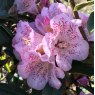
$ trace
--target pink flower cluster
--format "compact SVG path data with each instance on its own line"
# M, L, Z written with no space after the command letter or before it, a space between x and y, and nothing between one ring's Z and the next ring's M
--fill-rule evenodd
M40 90L44 88L47 83L52 87L58 89L61 87L61 83L58 78L63 79L65 76L65 72L70 70L72 67L72 62L73 60L77 60L81 61L87 58L87 57L89 53L89 46L87 41L85 41L80 32L78 28L81 24L82 25L82 20L73 18L72 9L71 11L70 7L66 7L64 4L58 3L54 3L50 5L49 8L45 7L44 6L40 14L38 14L35 20L35 22L31 22L31 23L24 21L19 21L18 25L17 23L17 28L15 37L13 38L13 42L14 52L16 56L19 60L20 62L17 68L19 74L22 78L27 79L27 82L30 87L35 89ZM35 1L31 0L15 0L15 3L17 3L17 8L19 11L19 13L28 12L35 13L33 12L38 13L37 8L36 9L34 3L30 3ZM84 26L85 29L86 27L86 25L83 24Z

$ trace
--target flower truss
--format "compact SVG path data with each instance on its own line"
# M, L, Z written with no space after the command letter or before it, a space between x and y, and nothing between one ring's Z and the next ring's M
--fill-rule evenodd
M54 3L47 7L43 7L40 14L37 15L35 21L30 23L26 21L19 21L19 23L17 25L16 34L14 38L13 37L13 42L14 52L19 61L19 64L17 68L19 74L22 78L27 79L27 82L30 87L38 90L42 90L45 86L48 83L50 86L55 88L58 89L61 87L61 83L58 78L63 79L65 76L65 72L70 70L72 67L72 61L75 60L81 61L87 58L87 57L89 53L89 47L88 43L82 36L78 28L78 27L82 25L86 31L87 29L86 25L87 21L86 20L85 23L81 23L86 19L83 19L83 17L80 19L74 19L73 14L71 8L64 5L65 4L58 3ZM23 2L22 2L19 0L15 0L15 4L17 5L17 9L19 13L27 12L37 14L35 13L39 13L35 4L33 0L23 0ZM89 36L89 34L86 35Z

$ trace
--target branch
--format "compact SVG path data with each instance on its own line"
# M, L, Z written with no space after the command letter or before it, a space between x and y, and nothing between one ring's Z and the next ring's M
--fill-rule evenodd
M88 40L82 27L83 26L79 27L79 29L83 37L87 42ZM72 8L73 10L75 6L75 4L74 0L69 0L70 4ZM77 11L74 11L74 15L76 19L80 19L80 18Z

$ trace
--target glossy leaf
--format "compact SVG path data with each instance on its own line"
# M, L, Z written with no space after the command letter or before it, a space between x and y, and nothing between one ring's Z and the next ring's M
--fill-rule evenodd
M87 29L88 27L89 32L94 32L94 12L92 12L89 17L87 24Z
M72 65L72 69L69 71L72 73L76 73L90 76L93 75L94 75L94 68L87 66L88 65L78 61L73 61Z
M84 8L84 7L89 5L89 6L94 4L94 1L89 1L87 2L86 2L78 4L74 7L74 11L80 10L80 9Z
M8 11L13 4L14 2L14 0L0 0L0 10L4 10Z
M42 95L42 91L35 90L33 89L32 91L32 95Z
M10 17L15 17L15 13L14 15L12 14L7 14L9 13L5 10L0 10L0 19L8 19Z
M0 26L0 45L3 46L11 46L11 38L9 34L7 33L5 29Z
M0 83L0 93L6 93L3 95L7 95L8 92L9 94L10 95L28 95L28 93L26 93L23 89L16 87L13 85L2 83Z

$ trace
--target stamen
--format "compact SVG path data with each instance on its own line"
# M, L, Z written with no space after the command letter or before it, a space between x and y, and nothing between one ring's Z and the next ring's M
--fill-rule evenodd
M41 55L45 54L44 49L43 51L43 47L44 46L40 45L38 46L36 51L40 53Z
M27 45L31 45L31 43L30 39L24 38L23 37L24 44Z
M57 47L63 49L67 47L68 47L68 43L66 41L65 43L63 42L58 41L57 44L54 45Z

